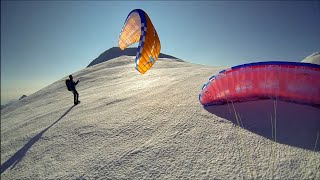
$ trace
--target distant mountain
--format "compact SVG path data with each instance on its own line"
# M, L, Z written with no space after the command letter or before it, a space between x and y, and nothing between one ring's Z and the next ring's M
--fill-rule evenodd
M20 100L28 96L25 95L22 95L19 99Z
M125 50L121 50L119 47L112 47L104 52L98 57L91 62L87 67L88 67L104 62L109 60L112 59L122 56L136 56L137 48L126 48ZM168 58L175 59L178 61L183 61L173 56L161 53L160 52L159 58Z
M18 102L19 99L19 101L27 97L26 95L22 95L18 100L15 99L10 101L7 103L3 105L1 105L1 109L3 109L16 102Z
M319 64L320 66L320 52L316 52L312 54L307 57L300 62L303 62L317 64Z
M12 100L7 103L3 105L1 105L1 110L16 102L16 100Z

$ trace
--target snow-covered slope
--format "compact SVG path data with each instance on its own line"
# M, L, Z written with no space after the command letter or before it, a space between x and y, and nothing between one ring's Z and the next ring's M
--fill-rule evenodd
M305 62L309 63L318 64L320 65L320 52L316 52L312 54L307 57L300 62Z
M134 69L134 57L123 56L84 69L73 74L75 80L80 79L77 89L80 95L81 104L73 107L73 95L65 87L64 78L2 109L1 114L1 179L152 179L202 179L265 178L293 179L312 178L319 179L320 153L313 151L317 134L313 132L319 127L319 108L280 102L275 106L273 101L254 102L207 108L203 108L197 99L203 84L214 74L222 69L166 59L159 59L150 71L143 75ZM291 124L287 117L299 119L291 120L303 128L303 124L313 124L305 132L310 131L308 138L291 142L295 132L300 132L301 128L296 127L289 132L281 130ZM277 144L271 141L271 119L276 127L276 137L280 137ZM246 128L240 128L232 123L235 111ZM312 143L303 145L304 141Z

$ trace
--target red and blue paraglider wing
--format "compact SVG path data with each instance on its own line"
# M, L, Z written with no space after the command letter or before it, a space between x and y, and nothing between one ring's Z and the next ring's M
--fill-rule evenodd
M230 102L244 101L260 99L273 98L285 101L314 105L320 105L320 65L307 63L271 61L269 62L262 62L239 65L222 71L216 75L211 77L207 83L203 86L201 94L199 96L199 100L202 105L211 105L224 104Z

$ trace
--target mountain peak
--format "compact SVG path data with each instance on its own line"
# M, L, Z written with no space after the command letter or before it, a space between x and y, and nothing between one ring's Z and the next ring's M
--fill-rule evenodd
M129 48L125 48L127 49L122 50L118 47L112 47L101 54L95 59L86 67L88 67L104 62L109 60L112 59L122 56L136 56L137 48L135 47ZM159 58L166 58L177 59L177 60L179 59L173 56L161 53L159 55Z

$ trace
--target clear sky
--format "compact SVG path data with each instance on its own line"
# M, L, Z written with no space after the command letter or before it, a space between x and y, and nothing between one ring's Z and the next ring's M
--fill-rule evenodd
M273 1L178 1L174 2L168 1L49 1L1 1L1 105L13 99L17 99L24 94L28 95L68 75L84 68L94 59L104 51L117 45L119 35L125 19L130 11L137 8L143 9L150 17L159 35L162 47L161 52L175 56L189 62L214 66L232 66L248 62L277 60L288 61L300 61L305 57L320 50L320 1L293 1L289 2Z

